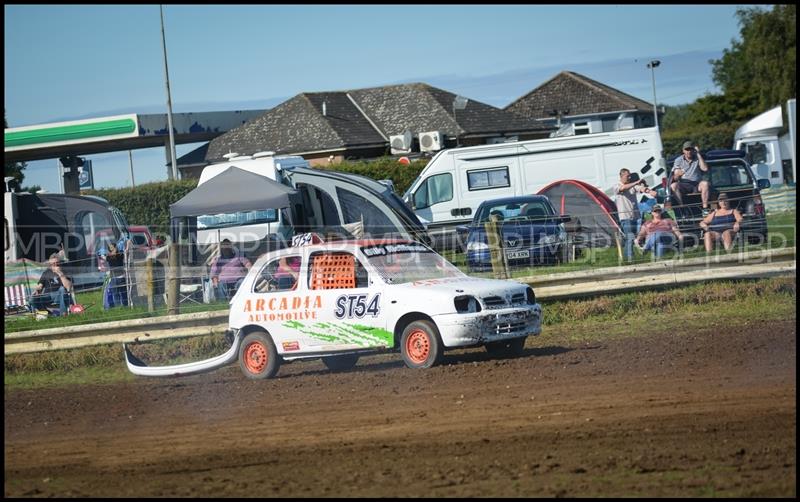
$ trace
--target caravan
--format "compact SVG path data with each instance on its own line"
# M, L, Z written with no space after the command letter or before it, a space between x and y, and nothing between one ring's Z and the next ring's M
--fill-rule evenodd
M768 179L771 185L789 184L795 182L796 168L796 99L792 98L786 102L785 108L788 121L788 131L779 136L784 131L783 112L782 107L778 106L763 113L744 124L735 132L734 143L734 149L747 152L747 158L758 179Z
M202 172L199 185L206 183L232 166L261 175L295 189L297 193L291 207L280 209L269 208L225 214L211 214L197 217L197 244L207 246L225 239L238 243L248 243L245 247L253 253L281 247L290 241L293 233L314 231L347 233L346 228L357 228L359 234L374 237L394 237L429 242L424 228L414 214L388 184L353 174L311 168L306 160L298 156L273 156L273 152L264 152L251 156L232 156L228 161L207 166Z
M427 227L437 249L454 247L458 243L454 227L468 223L476 209L485 200L505 197L536 194L540 189L557 180L576 179L590 184L611 195L621 167L636 173L651 186L662 183L661 177L665 170L661 139L657 128L641 128L621 131L449 149L436 154L413 183L403 198Z
M260 241L274 234L278 240L288 240L291 236L291 229L288 216L285 212L269 208L261 210L221 214L202 215L197 218L197 234L198 244L207 245L220 242L226 238L234 242ZM298 156L274 156L274 152L261 152L250 156L240 156L236 154L226 154L227 161L210 165L204 168L199 179L198 187L233 166L280 182L277 173L282 169L298 166L309 167L308 161Z

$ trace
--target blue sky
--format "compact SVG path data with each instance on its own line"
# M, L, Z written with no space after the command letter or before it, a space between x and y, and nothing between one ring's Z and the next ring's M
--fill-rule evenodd
M165 5L164 10L173 112L268 108L301 92L349 89L419 81L502 108L561 71L575 71L650 102L652 98L651 72L644 65L653 57L663 61L655 73L658 102L672 105L690 102L706 93L716 92L708 59L718 58L739 34L735 5L569 5L565 6L531 5L260 5ZM10 127L125 113L166 113L166 101L158 5L5 5L5 111ZM92 156L96 188L130 186L128 151ZM166 180L164 148L133 151L135 183ZM55 159L27 163L25 185L37 184L49 191L59 191ZM200 145L178 145L179 156Z

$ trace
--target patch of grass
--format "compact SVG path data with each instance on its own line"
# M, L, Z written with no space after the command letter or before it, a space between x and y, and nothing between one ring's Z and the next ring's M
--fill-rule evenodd
M773 278L764 280L746 281L723 281L711 283L698 283L684 287L661 291L651 291L608 295L590 299L544 302L544 324L557 324L561 322L571 322L577 319L589 319L596 321L625 318L651 312L668 314L679 313L698 306L707 309L711 307L722 308L732 302L745 304L743 314L754 314L746 305L759 305L764 299L793 301L796 297L796 278Z
M59 317L51 316L38 322L32 315L25 314L5 316L4 325L6 332L12 332L53 328L132 319L137 319L167 315L167 309L164 304L149 313L146 306L122 307L115 307L108 310L103 310L102 291L80 292L76 293L77 302L87 308L83 313ZM180 305L180 314L206 311L221 310L227 309L229 305L226 301L219 301L208 304L198 304L190 303Z
M708 328L723 322L731 324L792 319L796 317L796 278L772 278L757 280L704 283L663 291L654 291L609 295L590 299L548 302L543 305L543 336L535 338L535 343L552 344L555 339L575 343L593 340L636 336L671 330L678 315L683 330ZM136 378L127 371L121 343L76 349L5 356L5 388L29 388L78 384L96 384L126 381ZM154 341L133 346L135 355L153 365L177 364L204 359L224 352L229 347L220 334Z
M16 387L23 388L77 384L90 384L110 383L137 379L127 369L121 344L109 344L73 349L23 354L5 355L4 379L6 388ZM179 364L203 359L223 353L229 346L222 335L205 335L185 338L160 340L134 345L132 349L138 357L153 365Z

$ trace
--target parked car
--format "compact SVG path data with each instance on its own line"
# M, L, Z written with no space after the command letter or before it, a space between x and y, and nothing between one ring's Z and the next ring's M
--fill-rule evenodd
M502 198L485 201L480 204L470 225L458 229L459 234L466 235L466 256L469 269L475 271L491 269L491 257L485 225L493 214L499 215L501 223L501 231L503 247L509 266L555 263L561 259L566 236L563 223L571 221L570 216L558 214L546 196L533 195Z
M446 349L482 345L492 354L509 355L520 354L527 336L540 334L542 310L531 287L516 282L469 277L424 244L406 240L356 240L332 242L272 251L257 260L230 302L229 333L234 341L226 353L205 361L165 367L148 367L135 357L128 346L124 345L128 370L135 374L146 376L173 376L210 371L238 360L242 371L253 380L273 377L283 361L319 358L333 371L353 367L361 355L389 350L399 350L406 365L412 368L428 368L438 363Z
M135 225L131 225L128 227L132 246L136 249L151 249L156 247L155 240L152 235L147 226Z
M756 179L749 164L746 160L746 152L739 150L715 150L704 153L704 158L710 170L705 176L711 184L709 201L713 209L720 193L727 193L732 208L739 210L745 220L740 226L740 235L751 244L766 243L768 232L766 214L760 191L771 186L769 179ZM679 207L671 190L670 183L667 183L667 208L671 207L681 232L685 234L684 245L691 246L702 243L702 231L698 225L703 218L700 192L684 195L683 206ZM669 163L669 180L674 161L674 157Z

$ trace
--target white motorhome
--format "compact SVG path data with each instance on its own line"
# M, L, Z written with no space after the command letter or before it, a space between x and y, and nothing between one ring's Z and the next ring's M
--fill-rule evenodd
M796 155L795 150L796 136L796 99L787 100L786 109L788 121L788 132L778 137L783 128L783 111L780 105L757 116L743 125L735 132L734 141L734 149L743 150L747 153L747 157L758 179L769 179L772 186L796 180Z
M618 182L620 169L625 168L637 174L651 186L662 183L661 176L665 171L661 138L657 128L641 128L620 131L448 149L435 155L406 192L403 198L427 228L436 248L455 246L455 226L469 223L476 208L485 200L513 196L534 194L554 180L575 179L594 185L609 195L613 195L613 185Z
M255 210L225 214L202 215L197 218L197 234L198 244L207 245L219 242L226 238L234 242L259 241L272 234L285 240L291 238L291 227L288 223L286 213L274 209ZM275 181L281 181L277 174L280 170L291 167L310 167L308 161L299 156L274 156L274 152L262 152L249 156L240 156L236 154L225 155L227 161L210 165L204 168L199 179L198 186L213 178L232 166L264 176Z

